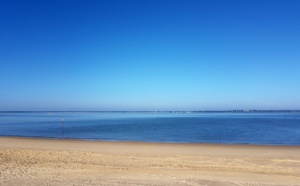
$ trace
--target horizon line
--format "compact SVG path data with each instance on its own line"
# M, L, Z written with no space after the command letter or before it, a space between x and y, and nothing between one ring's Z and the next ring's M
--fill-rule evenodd
M122 110L113 110L115 111L109 110L81 110L63 110L65 111L59 110L47 110L43 111L35 110L6 110L0 111L1 112L149 112L153 113L158 112L170 112L168 113L177 112L300 112L300 109L231 109L229 110L143 110L139 111L135 110L130 111Z

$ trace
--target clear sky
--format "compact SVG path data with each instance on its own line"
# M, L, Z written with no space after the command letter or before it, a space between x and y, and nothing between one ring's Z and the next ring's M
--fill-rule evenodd
M105 1L97 0L68 1L58 0L25 0L2 0L0 4L0 111L29 110L39 111L48 110L151 110L216 110L239 109L300 109L300 1L296 0L191 0L109 0Z

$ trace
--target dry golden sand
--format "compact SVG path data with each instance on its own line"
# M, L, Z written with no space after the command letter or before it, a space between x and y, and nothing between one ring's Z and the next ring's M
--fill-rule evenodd
M0 185L98 185L174 185L239 186L258 186L300 185L300 147L264 146L236 145L181 144L144 143L122 142L103 142L70 140L31 139L15 138L0 138Z

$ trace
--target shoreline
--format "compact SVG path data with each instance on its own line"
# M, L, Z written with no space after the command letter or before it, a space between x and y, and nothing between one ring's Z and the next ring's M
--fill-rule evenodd
M200 185L229 186L246 185L269 186L295 186L300 184L300 146L268 146L246 145L206 144L151 143L139 142L116 142L61 139L48 139L0 137L0 185L151 185Z
M138 143L153 144L164 144L169 145L167 144L190 145L201 145L222 146L247 146L252 147L250 146L257 147L299 147L300 149L300 144L292 145L294 144L265 144L245 143L223 143L195 142L179 142L159 141L140 141L120 140L114 140L94 139L73 138L65 138L47 137L43 137L37 136L39 137L31 136L5 136L1 135L0 138L15 139L19 139L44 140L48 140L69 141L74 141L74 142L78 141L89 142L118 143L135 143L140 144Z

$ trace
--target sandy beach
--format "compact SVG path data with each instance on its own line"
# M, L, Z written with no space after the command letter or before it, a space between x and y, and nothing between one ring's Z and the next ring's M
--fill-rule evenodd
M290 146L269 146L235 145L195 144L146 143L134 142L107 142L91 141L44 139L14 138L1 137L0 142L0 185L149 185L177 185L236 186L259 186L300 185L300 147Z

